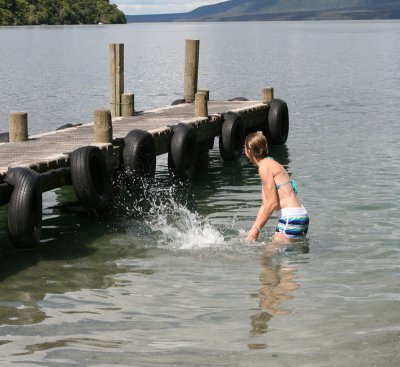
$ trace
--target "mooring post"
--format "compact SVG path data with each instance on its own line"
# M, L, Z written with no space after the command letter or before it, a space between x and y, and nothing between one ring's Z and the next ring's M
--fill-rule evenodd
M124 91L124 44L109 44L110 58L110 95L111 113L113 117L121 116L121 96Z
M202 92L206 93L206 98L208 102L209 100L209 90L205 89L198 89L198 92Z
M28 116L26 112L11 112L9 115L9 142L22 142L28 140Z
M272 87L262 88L262 103L266 104L271 102L274 98L274 90Z
M195 117L208 117L208 112L207 93L203 91L201 92L197 92L195 95Z
M112 143L113 137L111 112L108 110L96 110L94 113L94 143Z
M184 98L186 102L193 102L195 99L195 95L197 91L198 76L199 54L199 50L200 40L185 40L185 63Z
M123 93L121 97L121 116L125 117L134 116L134 94L130 93Z

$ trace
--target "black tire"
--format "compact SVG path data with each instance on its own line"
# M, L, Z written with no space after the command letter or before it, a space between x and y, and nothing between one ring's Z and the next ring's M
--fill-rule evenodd
M66 124L65 124L57 128L56 131L64 130L65 129L72 128L74 125L70 123Z
M32 248L40 242L42 217L42 196L40 174L27 168L11 168L7 174L6 181L13 186L13 190L10 199L8 210L8 227L10 239L13 244L17 248Z
M70 128L77 127L82 125L82 123L74 124L69 123L64 125L63 125L57 128L56 131L58 131Z
M178 99L174 101L171 103L171 107L172 106L178 105L186 103L186 100L184 99Z
M173 127L173 135L171 140L168 158L168 163L170 171L177 177L185 180L191 178L193 175L195 170L197 157L197 139L195 131L193 127L189 125L181 123Z
M111 206L112 194L112 187L110 174L109 174L104 156L98 148L93 146L88 146L77 149L71 154L71 179L74 190L77 197L84 206L98 214L104 214L108 212Z
M230 101L249 101L247 98L243 97L236 97L234 98L228 100Z
M9 142L9 133L0 133L0 143L5 142Z
M243 152L245 137L245 129L243 120L242 116L236 113L232 112L227 112L224 117L221 132L219 139L219 148L221 156L224 160L228 160L233 161L238 160L241 156Z
M267 127L264 133L267 139L269 144L274 145L280 145L284 144L287 140L289 131L289 115L287 103L282 100L278 99L273 99L269 105L268 120Z
M127 176L132 181L141 181L143 178L151 183L155 175L156 163L155 141L154 140L153 135L146 131L137 129L130 132L124 139L125 145L123 151L123 160Z

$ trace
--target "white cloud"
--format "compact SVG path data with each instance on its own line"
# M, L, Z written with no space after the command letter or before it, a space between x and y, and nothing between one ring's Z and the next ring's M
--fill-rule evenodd
M190 1L180 0L117 0L111 0L110 3L116 4L120 10L121 10L126 14L130 14L134 15L138 14L159 14L176 13L187 12L192 10L201 6L218 3L225 0L194 0Z

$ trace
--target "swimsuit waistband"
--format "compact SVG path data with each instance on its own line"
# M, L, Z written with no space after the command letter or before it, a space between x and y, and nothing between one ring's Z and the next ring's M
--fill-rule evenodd
M303 215L307 215L307 210L306 210L303 205L302 207L290 208L282 208L281 211L281 216L288 216Z

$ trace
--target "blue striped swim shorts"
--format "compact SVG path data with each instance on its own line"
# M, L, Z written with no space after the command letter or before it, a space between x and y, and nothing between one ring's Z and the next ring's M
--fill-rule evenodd
M284 233L287 238L292 239L296 239L301 238L307 234L309 223L309 218L306 209L303 207L299 208L285 208L281 210L281 216L275 231L275 233Z

